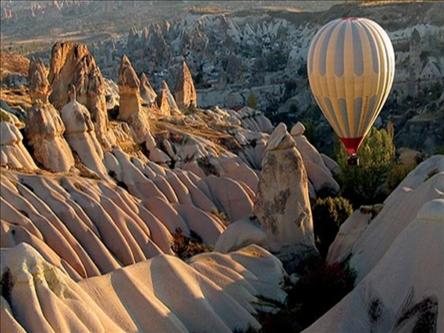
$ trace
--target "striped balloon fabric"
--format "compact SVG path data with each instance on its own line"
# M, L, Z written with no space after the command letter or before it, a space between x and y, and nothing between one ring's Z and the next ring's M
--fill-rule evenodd
M328 23L319 30L312 40L308 54L308 74L310 86L315 99L328 121L345 146L349 154L356 154L360 144L376 119L389 94L394 78L395 61L393 47L387 33L374 21L364 18L349 17L334 20Z

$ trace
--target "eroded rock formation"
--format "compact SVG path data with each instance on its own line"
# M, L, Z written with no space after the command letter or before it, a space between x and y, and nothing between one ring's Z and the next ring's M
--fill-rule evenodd
M314 244L313 225L308 192L308 180L301 155L297 149L294 141L288 132L285 125L281 123L274 130L267 144L265 155L262 164L262 170L259 177L258 191L254 208L255 213L262 228L267 234L267 245L270 250L277 253L282 260L290 265L295 263L306 255L317 251Z
M166 81L163 81L161 91L158 97L158 104L161 115L168 116L173 115L177 115L181 114L181 113L171 92Z
M268 252L256 246L251 246L229 254L209 253L193 257L189 265L176 257L168 255L160 255L137 265L130 266L103 276L77 282L68 276L66 270L57 258L41 255L31 246L23 243L15 247L1 252L1 269L2 283L8 283L7 300L1 297L2 331L9 332L35 331L40 332L82 332L146 332L150 331L170 333L185 332L211 332L220 333L251 328L259 329L260 325L254 317L261 296L281 303L286 297L280 286L285 276L281 263ZM14 304L14 312L9 305Z
M8 168L17 169L35 170L37 167L28 151L24 146L22 142L23 136L15 125L9 122L5 121L0 121L0 130L1 134L0 139L0 166Z
M178 70L174 92L174 96L179 109L184 110L198 106L197 105L197 96L192 77L191 73L186 63L182 62L180 69Z
M119 91L120 100L119 105L119 119L126 121L134 114L141 112L140 81L130 62L128 58L124 55L122 58L119 73L118 85Z
M70 102L63 107L60 113L66 129L64 135L72 150L79 158L84 165L101 177L106 178L107 174L103 161L104 154L101 146L97 139L92 120L89 112L84 105L77 102L76 95L76 89L72 85L70 93Z
M102 145L108 149L115 140L111 131L108 131L108 119L105 96L105 85L102 75L86 45L80 43L66 42L58 42L52 47L49 75L48 79L52 89L52 92L49 98L51 102L59 110L69 102L69 87L73 84L77 90L77 98L78 102L86 106L90 113L95 126L97 137Z
M140 81L140 95L143 102L146 106L151 106L155 105L157 97L157 95L150 83L147 76L146 76L144 72L141 76Z
M48 93L50 93L46 78L46 69L41 61L31 61L29 79L30 94L33 100L33 105L27 116L25 130L29 144L33 149L33 157L45 168L54 172L68 172L74 165L74 159L71 151L63 136L65 129L64 125L57 110L48 101Z

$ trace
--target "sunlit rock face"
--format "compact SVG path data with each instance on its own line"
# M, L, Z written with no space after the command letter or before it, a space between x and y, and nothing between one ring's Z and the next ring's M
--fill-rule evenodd
M38 169L36 165L28 151L25 147L22 142L23 137L18 128L13 124L9 122L5 121L0 121L0 129L1 133L0 142L0 166L5 168L20 169L33 170Z
M75 87L72 87L71 94L71 101L63 107L60 113L66 130L65 131L64 136L68 142L70 147L84 165L93 172L102 178L107 178L107 172L103 163L103 159L104 155L102 147L97 139L92 120L89 111L81 104L76 99Z
M41 255L30 244L22 243L12 248L1 250L1 283L6 291L1 298L2 331L9 332L37 331L42 332L66 331L81 332L161 332L228 332L252 328L259 329L261 324L253 317L260 305L259 296L282 303L287 295L280 289L286 275L279 260L260 247L252 246L225 255L213 252L195 256L188 264L174 256L160 255L144 262L121 269L99 277L84 279L78 282L70 277L62 261L51 253Z
M181 113L177 104L172 94L166 81L162 81L162 87L160 93L158 97L158 105L160 110L160 114L165 116L176 115L180 115Z
M48 81L48 71L46 67L41 59L35 59L30 62L28 73L28 81L29 93L31 98L31 102L34 103L40 101L44 103L48 102L48 97L51 92L51 88Z
M130 118L130 116L141 111L140 85L140 81L130 62L128 58L124 55L122 59L119 72L119 76L118 83L120 100L119 105L119 119L126 121Z
M94 123L97 136L100 142L105 148L109 148L116 139L108 129L109 124L106 106L104 79L86 45L80 43L66 42L58 42L52 48L48 80L52 88L52 92L49 98L52 104L59 110L69 102L69 87L73 84L76 88L78 102L86 106L91 113L91 117Z
M444 314L440 309L444 301L444 221L444 199L436 199L424 202L421 206L416 215L391 243L382 257L348 295L304 332L376 332L381 333L390 331L403 332L441 332L444 328ZM377 228L383 230L383 225ZM399 225L403 222L395 221Z
M37 60L31 61L28 80L30 88L30 93L33 105L31 109L28 113L25 130L29 144L33 149L33 155L36 161L40 163L45 168L54 172L68 172L74 165L74 158L70 149L66 141L63 136L65 128L58 111L48 101L48 96L50 90L46 76L47 72L42 62Z
M286 129L285 125L281 123L275 129L270 137L262 163L262 170L259 177L258 190L254 210L261 226L267 234L267 247L274 252L285 262L296 264L306 255L311 252L317 253L314 243L313 225L308 192L308 180L301 156L296 148L295 143Z
M150 83L148 78L144 72L141 76L140 81L140 95L142 100L145 105L150 107L151 106L155 105L157 97L157 93L154 90Z
M303 134L304 134L305 129L302 123L298 122L293 127L290 132L297 148L302 157L309 180L309 185L313 190L310 196L314 197L317 192L327 189L333 193L337 193L340 189L339 185L333 177L332 170L336 170L339 168L335 161L322 156ZM329 168L325 162L326 159L330 166Z
M443 330L444 316L439 310L444 300L444 264L444 155L435 155L419 164L384 201L383 205L363 206L352 214L342 225L336 238L330 247L327 259L331 264L346 261L356 273L356 286L345 298L311 326L305 332L350 332L359 331L386 332L391 330L402 332L439 332Z
M180 109L187 109L191 107L197 107L197 96L192 77L191 73L186 63L182 62L181 66L178 71L176 81L174 92L175 99L177 104Z

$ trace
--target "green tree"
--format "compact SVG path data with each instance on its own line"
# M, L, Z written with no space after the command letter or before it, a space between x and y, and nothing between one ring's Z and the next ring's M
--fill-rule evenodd
M342 195L350 200L355 208L363 204L372 204L380 202L384 199L387 194L387 188L385 184L388 172L394 164L395 152L395 147L393 141L393 126L389 125L386 129L378 129L372 128L369 134L360 148L358 154L360 162L360 166L349 166L347 162L347 155L343 147L338 149L337 160L341 168L340 179Z
M318 198L314 204L312 210L315 236L316 240L316 245L322 257L325 258L329 247L334 240L341 224L352 214L353 210L352 206L348 200L342 197L328 197L326 198Z

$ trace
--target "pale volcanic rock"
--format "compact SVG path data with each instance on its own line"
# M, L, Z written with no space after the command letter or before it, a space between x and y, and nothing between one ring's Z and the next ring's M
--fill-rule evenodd
M46 67L41 59L32 59L29 66L28 73L28 78L29 94L31 98L31 102L34 103L38 101L44 103L48 102L48 97L51 92L51 88L48 81L48 71Z
M66 129L64 135L71 148L77 155L82 163L88 168L103 178L107 178L107 172L103 162L104 154L101 146L96 137L93 123L91 119L89 111L81 104L76 99L75 88L73 88L72 97L71 101L63 107L60 113Z
M123 332L97 305L81 287L60 270L46 261L28 244L23 243L11 249L1 249L1 272L2 276L8 275L11 282L9 296L9 301L14 309L14 318L24 330L40 332L69 331L83 332L90 331L103 332L108 331Z
M33 148L33 153L35 160L41 164L45 168L54 172L68 172L74 165L74 158L70 149L63 136L65 129L64 125L57 110L48 101L48 93L50 93L46 78L46 70L41 61L32 61L31 63L28 81L31 91L31 95L33 99L33 104L31 109L28 113L25 130L28 141Z
M140 95L143 102L145 104L148 106L152 106L156 101L157 95L150 83L145 73L142 73L140 80Z
M301 156L292 138L286 129L285 125L281 123L275 129L270 137L262 164L262 170L259 177L259 182L254 211L261 226L267 235L267 247L274 252L279 252L279 256L283 261L290 262L301 259L300 257L307 252L317 252L314 243L313 224L308 192L308 180Z
M14 125L19 129L21 129L25 127L25 124L23 120L26 117L21 117L20 115L20 118L10 110L6 110L2 108L0 108L0 120L3 121L8 122Z
M252 131L270 133L273 131L273 126L271 122L268 118L264 116L262 112L253 109L247 106L246 106L237 111L236 115L241 121L243 127Z
M385 254L393 242L404 229L408 227L415 218L422 205L431 200L444 198L444 155L436 155L421 163L412 171L407 176L390 195L386 198L382 209L371 222L367 228L354 244L350 251L352 254L350 263L357 273L357 279L358 281L365 277ZM373 244L378 244L377 248Z
M105 83L101 73L88 49L86 45L80 43L66 42L58 42L52 47L49 74L48 79L51 85L52 92L49 98L52 104L59 110L69 102L69 88L73 83L76 88L78 102L84 105L90 111L95 127L97 137L102 145L108 149L114 143L115 139L111 131L108 130L109 123L108 119L105 89Z
M39 245L38 249L43 248L36 239L43 240L62 260L63 265L71 277L82 277L93 276L111 271L119 267L141 261L162 253L171 253L172 237L165 225L146 209L140 202L125 191L108 182L90 180L78 177L52 177L20 175L9 172L2 177L2 186L1 219L22 226L30 235L20 239L32 239L28 243Z
M305 127L301 122L297 122L291 129L290 134L294 137L298 136L303 135L305 131Z
M174 92L174 96L179 109L184 110L197 106L197 96L192 77L191 73L185 61L183 61L179 70L178 70Z
M319 319L304 332L314 332L318 333L327 332L374 332L381 333L390 331L409 332L419 331L424 332L440 332L444 330L444 313L438 309L444 301L444 199L434 199L421 204L416 215L405 228L402 228L397 237L393 239L382 257L348 295ZM377 229L384 231L380 224ZM401 224L398 219L395 224ZM372 248L379 249L379 245Z
M43 332L64 331L87 332L146 332L153 330L160 332L229 332L253 327L258 330L261 326L253 316L259 306L258 298L262 296L282 303L287 295L280 289L286 275L281 263L268 252L256 246L250 246L228 254L210 253L194 256L189 264L173 256L161 255L151 259L102 276L75 282L54 264L48 262L33 248L27 244L21 244L13 248L1 250L1 273L3 278L8 278L9 295L7 300L2 297L2 327L13 327L16 332L33 331Z
M239 158L222 157L217 159L219 162L221 171L221 175L227 176L237 181L242 182L248 186L253 192L256 192L259 179L257 174L245 163L239 160Z
M119 79L118 83L120 99L119 114L119 119L120 119L128 123L133 133L133 139L138 144L144 143L149 153L149 158L154 161L159 163L166 164L170 161L169 157L157 147L153 137L150 132L150 125L147 110L142 108L142 100L140 94L141 83L128 58L124 55L122 58L119 73Z
M140 90L140 81L129 60L125 54L121 60L118 83L119 93L120 98L119 107L119 119L126 121L129 120L130 116L141 111L141 105Z
M105 87L105 91L106 107L108 111L113 109L119 106L119 92L118 85L113 81L108 79L104 79Z
M0 130L1 134L0 141L0 167L6 167L16 169L22 169L33 170L38 169L36 165L28 151L24 146L22 142L23 138L22 135L15 125L9 122L4 121L0 121Z
M326 166L331 172L334 176L339 175L341 171L341 170L337 162L330 157L322 153L320 154Z
M239 183L228 177L218 177L211 175L203 179L202 179L208 187L210 192L211 197L220 211L224 211L230 220L234 221L249 217L253 210L253 202L246 191Z
M181 113L175 100L165 80L162 83L161 91L158 97L158 105L160 113L163 116L180 115Z
M360 209L353 212L341 225L334 241L330 246L328 251L327 260L330 263L341 262L347 258L350 254L353 246L367 228L372 219L372 213L364 210L365 209Z
M48 103L44 104L34 104L28 115L25 129L29 144L33 147L33 155L36 161L40 163L45 168L54 172L68 172L74 165L74 158L68 144L63 136L65 129L64 125L57 110L51 104Z
M177 211L186 222L190 230L194 230L205 243L214 246L218 238L223 232L225 228L217 219L217 218L206 212L192 205L188 204L176 204L174 206Z
M219 252L225 253L236 250L245 246L252 244L260 245L262 246L266 245L267 236L265 232L260 228L259 224L249 219L243 219L230 224L217 240L214 249Z
M333 177L331 172L324 162L324 159L316 149L307 139L303 134L305 129L302 123L297 122L293 127L291 131L291 134L294 140L296 147L301 154L308 177L316 192L326 188L328 188L336 194L340 189L339 185Z

